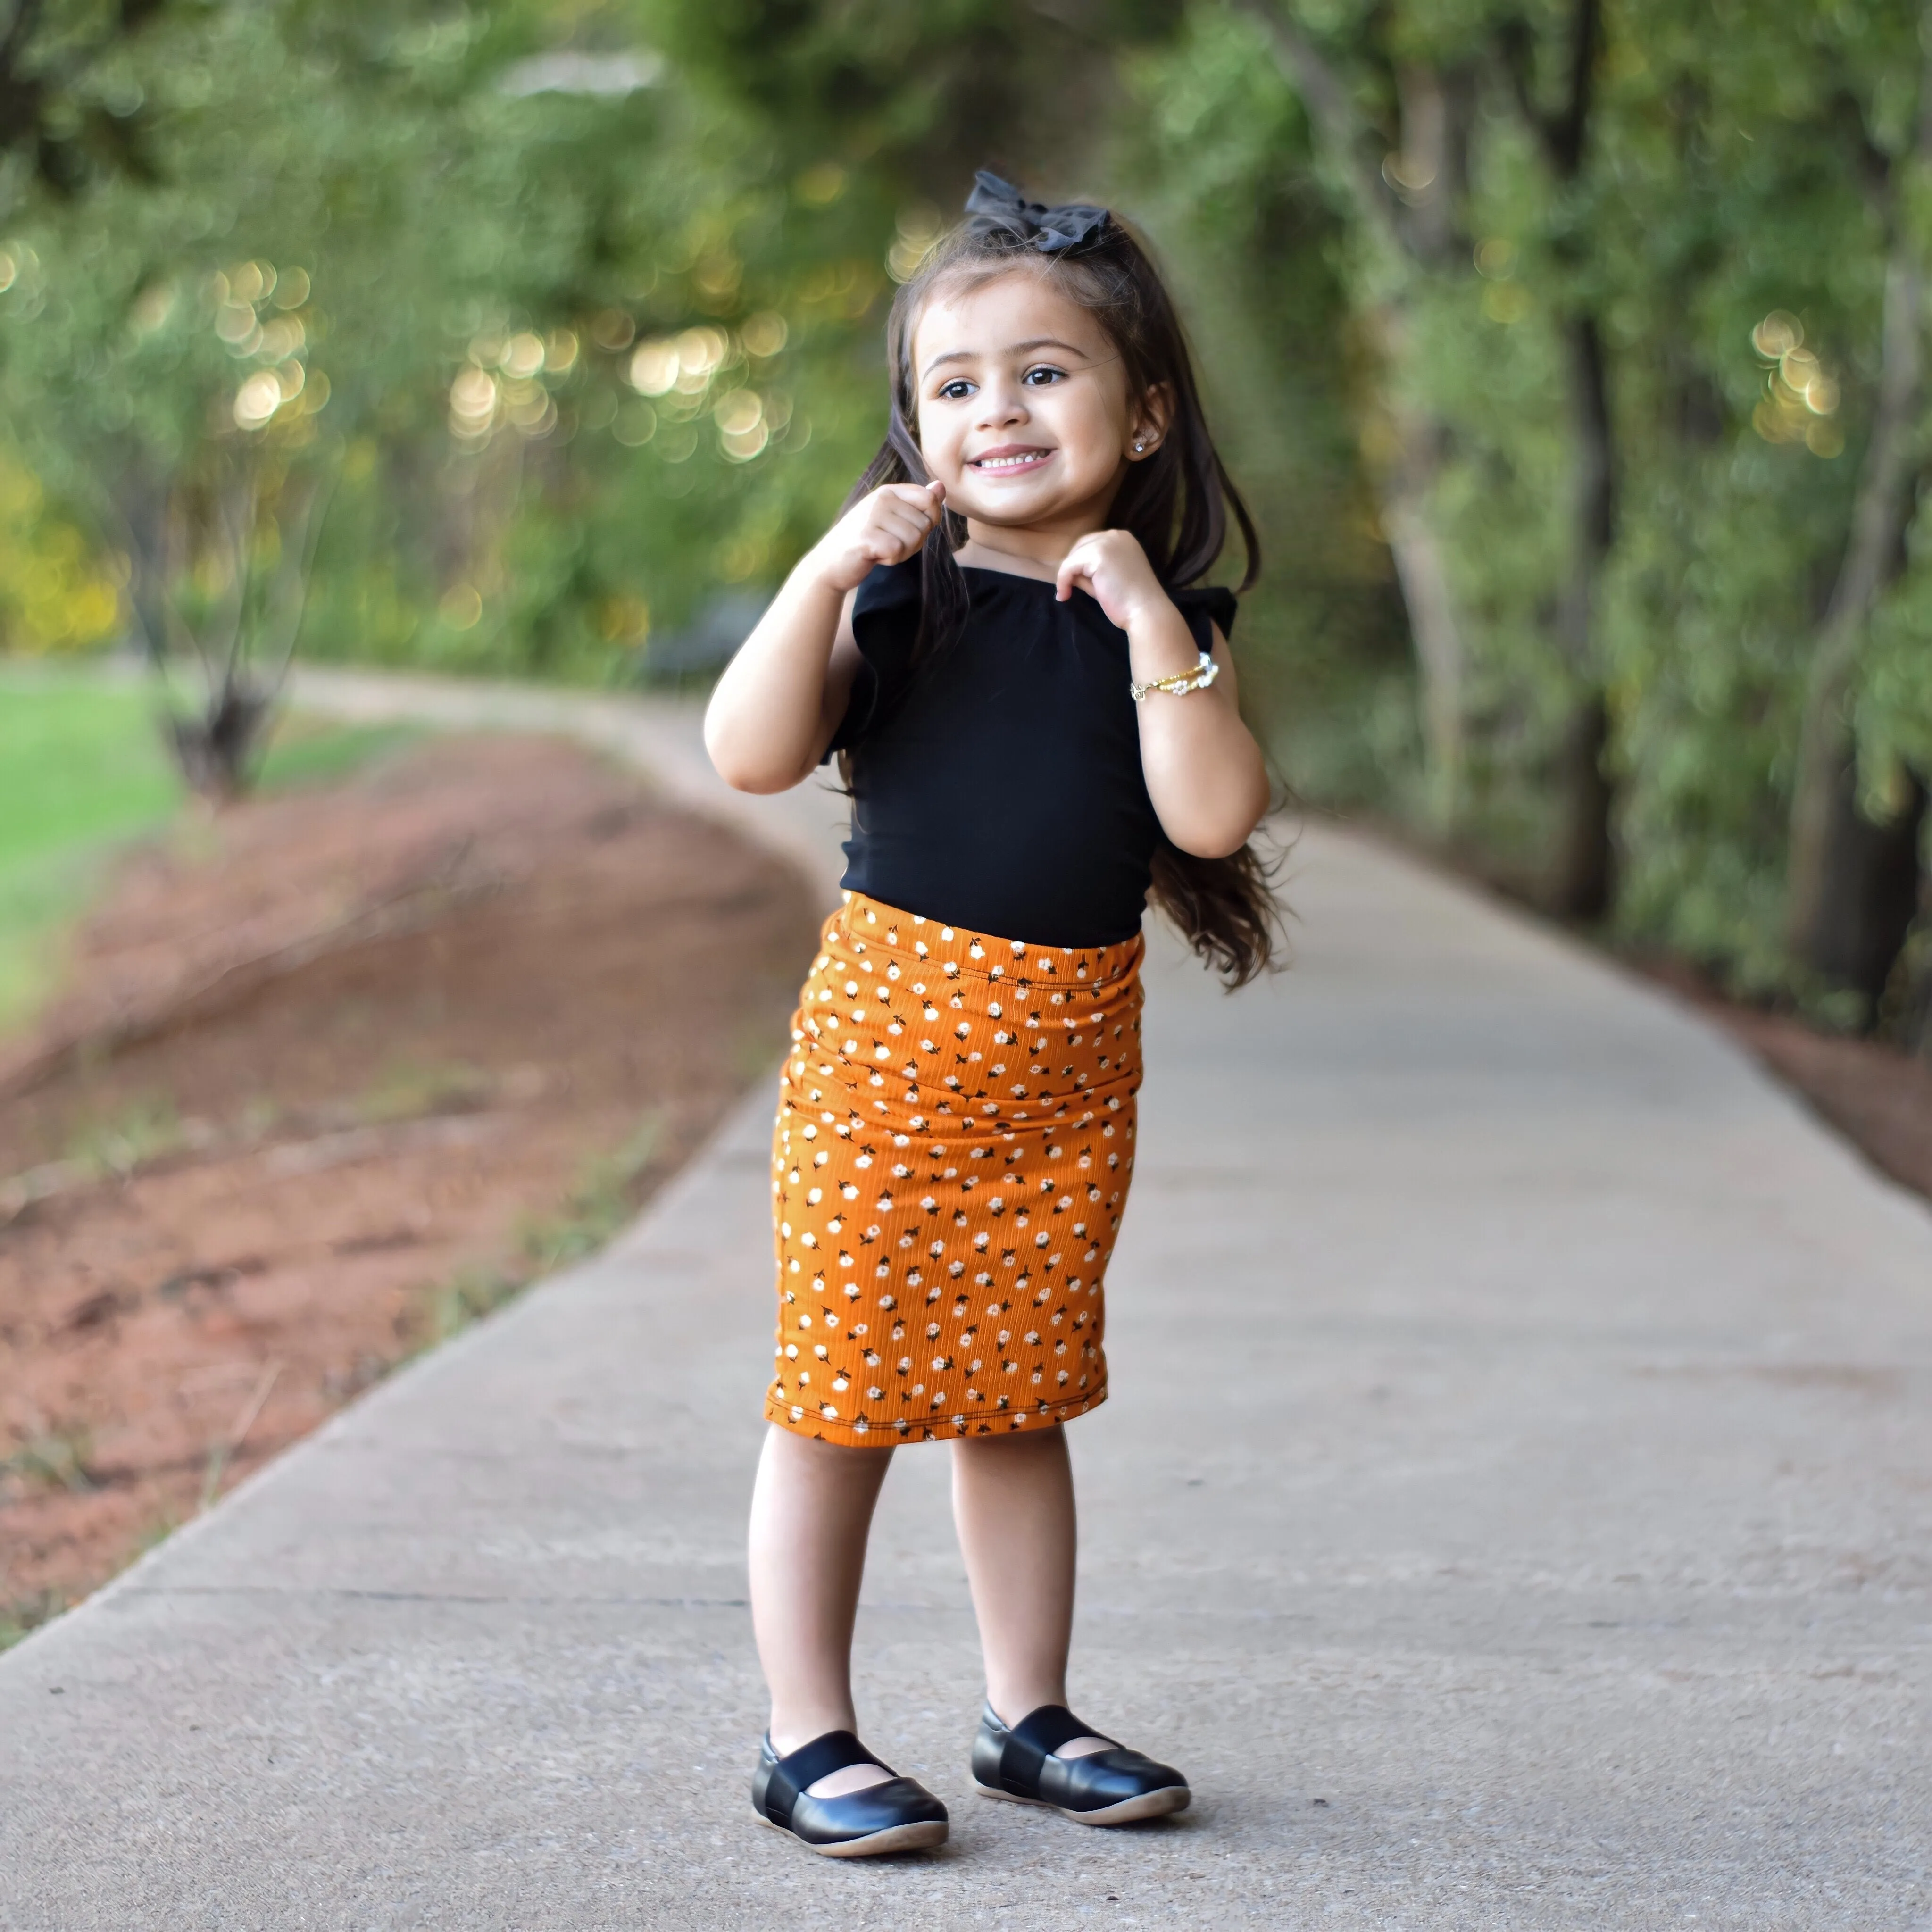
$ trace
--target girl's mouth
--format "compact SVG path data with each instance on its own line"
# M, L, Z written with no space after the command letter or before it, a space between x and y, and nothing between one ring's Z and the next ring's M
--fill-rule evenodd
M1004 446L988 451L969 460L967 466L984 476L1005 476L1022 473L1040 467L1053 453L1048 449L1030 446Z

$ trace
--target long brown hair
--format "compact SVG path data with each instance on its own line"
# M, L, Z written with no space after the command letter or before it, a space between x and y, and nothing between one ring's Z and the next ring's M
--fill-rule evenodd
M1213 566L1226 544L1231 513L1244 548L1244 592L1258 576L1261 548L1252 519L1210 436L1184 333L1156 268L1136 236L1108 213L1096 208L1044 209L1023 202L996 178L981 175L968 219L943 237L896 295L887 322L891 404L886 439L851 491L848 507L883 484L930 481L916 434L917 398L911 339L928 299L939 285L978 284L1022 268L1040 274L1098 320L1121 357L1132 408L1164 388L1171 406L1166 430L1153 454L1130 466L1111 509L1110 523L1137 538L1163 585L1172 591L1193 584ZM1207 859L1184 852L1163 836L1154 854L1150 899L1233 989L1277 964L1282 946L1281 908L1271 889L1270 867L1251 842L1229 856ZM966 519L949 508L922 547L922 612L914 665L956 643L966 621L969 592L954 552L967 538Z

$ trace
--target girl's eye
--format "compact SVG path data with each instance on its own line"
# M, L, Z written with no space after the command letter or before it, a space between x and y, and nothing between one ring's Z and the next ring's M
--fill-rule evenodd
M1041 366L1028 370L1022 379L1023 383L1028 386L1041 386L1049 385L1062 379L1064 372L1048 366Z
M943 385L938 393L940 399L952 400L963 400L973 392L974 386L967 379L952 379Z

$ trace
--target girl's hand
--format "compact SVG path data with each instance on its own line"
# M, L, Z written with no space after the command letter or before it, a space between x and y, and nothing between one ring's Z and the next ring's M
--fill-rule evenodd
M936 481L927 485L888 484L878 488L853 507L814 548L814 573L826 586L842 595L856 589L875 566L899 564L918 550L941 516L944 496L944 484Z
M1090 533L1076 542L1060 566L1056 578L1057 600L1068 601L1076 588L1085 590L1096 599L1109 621L1124 631L1132 631L1136 621L1151 610L1173 608L1137 539L1126 530L1108 530Z

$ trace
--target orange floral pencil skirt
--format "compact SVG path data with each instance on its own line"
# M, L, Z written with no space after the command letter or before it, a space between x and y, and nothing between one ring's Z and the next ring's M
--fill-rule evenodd
M765 1409L772 1422L831 1442L873 1447L1062 1423L1106 1400L1103 1282L1131 1180L1141 1062L1142 938L1095 950L1042 946L945 926L850 893L824 928L820 950L802 990L775 1122L772 1180L778 1304L775 1368Z

